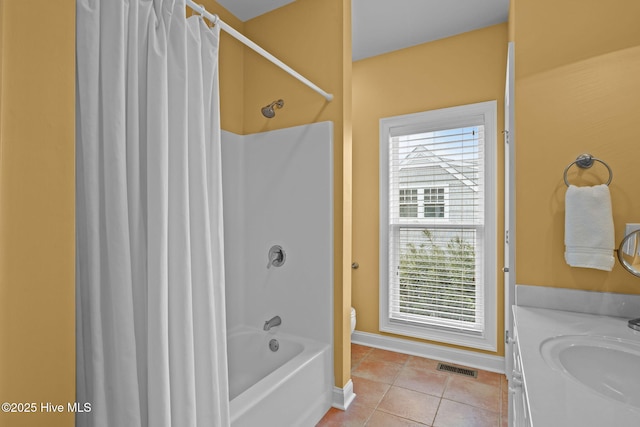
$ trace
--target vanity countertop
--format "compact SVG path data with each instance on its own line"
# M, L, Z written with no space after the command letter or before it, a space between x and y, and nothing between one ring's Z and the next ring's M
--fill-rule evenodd
M573 426L588 427L614 426L619 427L640 427L640 409L599 394L551 367L541 356L540 347L544 341L550 338L563 335L590 335L615 337L640 343L640 333L628 328L627 319L605 316L522 306L514 306L514 319L516 326L524 381L533 427L569 427Z

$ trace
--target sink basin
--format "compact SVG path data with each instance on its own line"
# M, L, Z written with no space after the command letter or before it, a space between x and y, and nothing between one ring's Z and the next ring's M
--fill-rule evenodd
M553 368L563 373L573 380L605 397L636 407L640 409L640 343L607 336L564 335L547 339L540 345L540 352L545 361Z

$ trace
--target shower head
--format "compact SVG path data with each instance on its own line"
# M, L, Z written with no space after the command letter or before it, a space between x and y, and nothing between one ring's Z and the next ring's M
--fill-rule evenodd
M275 111L274 107L278 108L279 109L283 107L284 103L285 102L281 99L278 100L273 102L267 106L263 107L261 110L263 115L267 118L273 118L275 115Z

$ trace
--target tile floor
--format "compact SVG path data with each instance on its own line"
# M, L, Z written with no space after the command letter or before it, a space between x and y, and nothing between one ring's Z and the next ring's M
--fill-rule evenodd
M346 412L331 408L316 427L348 427L365 426L394 427L399 426L462 427L508 427L507 409L508 391L506 377L500 374L478 370L478 378L470 378L458 374L436 371L438 361L352 344L352 378L356 398Z

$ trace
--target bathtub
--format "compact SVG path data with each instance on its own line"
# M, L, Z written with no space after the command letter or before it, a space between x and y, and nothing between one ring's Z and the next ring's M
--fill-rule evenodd
M233 427L278 426L314 426L330 408L333 388L332 351L329 345L299 337L271 331L267 332L258 329L238 328L228 333L228 355L231 423ZM278 350L274 352L268 347L270 339L276 339L279 344Z

